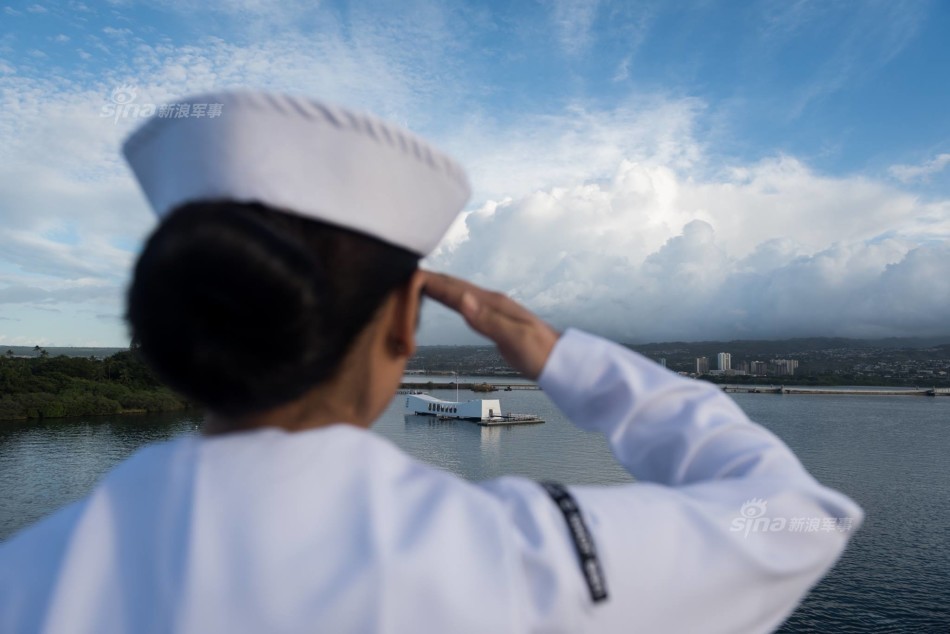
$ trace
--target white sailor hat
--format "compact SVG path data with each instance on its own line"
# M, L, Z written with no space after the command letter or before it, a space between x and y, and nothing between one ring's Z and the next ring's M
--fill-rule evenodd
M153 209L161 217L185 203L206 200L229 200L261 203L275 208L362 232L425 256L435 248L471 194L466 174L456 162L415 135L369 116L310 99L260 92L238 91L191 96L166 108L137 129L124 143L123 152Z

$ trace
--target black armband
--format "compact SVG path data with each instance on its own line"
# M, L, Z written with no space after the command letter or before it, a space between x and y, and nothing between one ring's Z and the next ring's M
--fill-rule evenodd
M584 520L576 501L566 487L558 483L548 482L541 482L541 486L545 489L562 512L577 554L581 571L587 585L591 598L594 603L602 602L608 598L605 579L591 534Z

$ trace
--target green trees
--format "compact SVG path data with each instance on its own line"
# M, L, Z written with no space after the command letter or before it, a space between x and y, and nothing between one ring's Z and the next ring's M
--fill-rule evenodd
M102 360L87 358L43 355L27 359L14 358L9 354L0 358L0 420L105 415L132 411L141 412L175 411L189 407L189 403L162 384L144 362L133 352L122 352Z

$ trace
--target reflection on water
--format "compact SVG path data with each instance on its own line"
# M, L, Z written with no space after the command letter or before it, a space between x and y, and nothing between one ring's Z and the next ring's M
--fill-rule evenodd
M613 484L631 482L632 478L614 461L604 438L598 434L581 431L565 419L542 391L513 391L491 395L501 400L502 410L506 413L539 415L546 422L542 424L497 426L485 427L465 420L440 420L426 416L407 415L404 399L396 398L373 427L374 431L390 440L416 458L454 472L472 481L489 479L508 474L515 474L538 480L552 480L576 484ZM446 400L454 400L454 390L430 390L429 395Z
M0 538L4 539L21 527L31 523L60 507L85 495L105 472L143 445L186 433L196 433L201 421L201 414L176 412L160 414L92 417L88 419L57 419L21 422L0 421Z
M435 417L411 414L407 414L403 417L408 435L402 441L411 440L414 453L423 460L451 470L473 480L484 479L502 474L500 463L502 452L502 440L505 432L517 426L482 426L472 422L461 420L441 420Z
M867 521L833 572L822 581L781 630L789 632L833 631L950 632L950 468L950 398L827 396L789 396L734 393L733 397L749 414L787 442L817 479L850 495L867 510ZM396 397L374 426L374 431L417 458L474 481L510 474L576 484L615 484L632 480L614 461L603 437L579 430L563 418L541 391L499 392L504 412L538 414L545 424L484 427L468 422L407 415L404 396ZM198 431L200 417L192 413L18 423L0 422L0 539L86 493L104 472L144 444ZM431 390L433 396L454 401L455 390Z

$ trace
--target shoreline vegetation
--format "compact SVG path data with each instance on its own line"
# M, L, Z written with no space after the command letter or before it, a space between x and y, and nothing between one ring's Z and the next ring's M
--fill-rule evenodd
M41 347L10 346L0 357L0 422L112 415L136 415L194 409L198 407L163 384L133 349L73 348L53 348L54 354ZM711 350L728 348L746 356L767 358L783 352L785 357L801 359L801 373L793 376L722 376L704 375L695 378L745 391L755 387L777 387L836 388L858 387L934 389L942 395L950 385L950 345L943 340L900 340L876 342L879 347L872 348L864 341L815 339L768 342L714 342L659 344L631 347L653 358L666 357L669 368L686 375L696 355L709 356ZM504 385L510 379L521 379L490 346L421 346L408 366L402 389L437 389L456 385L452 382L432 381L430 377L451 378L460 374L483 379L482 383ZM901 371L923 361L945 372L897 376L889 375L892 366ZM855 371L857 361L880 368L877 372Z
M27 357L15 356L9 351L0 357L0 421L18 421L36 419L81 417L124 414L142 414L192 409L194 405L164 385L134 351L122 351L101 359L94 357L51 356L37 346L38 356Z

